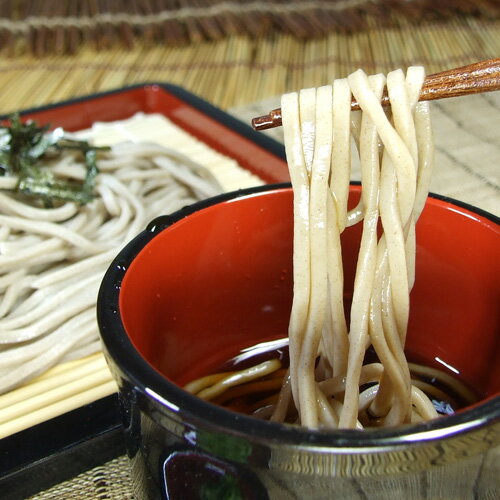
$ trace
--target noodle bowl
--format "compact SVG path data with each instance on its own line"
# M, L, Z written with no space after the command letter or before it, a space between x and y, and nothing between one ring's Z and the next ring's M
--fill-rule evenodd
M459 372L459 378L477 392L479 402L452 415L417 424L362 430L313 430L261 420L209 403L181 389L189 381L214 372L243 349L286 336L292 299L292 189L269 186L217 197L152 222L150 227L123 249L105 275L98 301L98 319L106 355L120 388L128 447L139 498L157 498L165 486L164 468L178 464L172 477L201 489L203 475L188 479L188 470L208 469L256 476L270 498L302 498L329 499L334 493L346 498L360 498L359 489L370 492L370 498L465 498L494 490L497 486L500 400L498 336L500 328L497 306L500 240L498 222L448 201L430 197L418 223L417 271L419 277L412 291L410 316L405 352L411 361L446 370L445 363ZM361 226L355 225L342 232L346 301L352 291ZM350 209L359 201L360 186L350 186Z

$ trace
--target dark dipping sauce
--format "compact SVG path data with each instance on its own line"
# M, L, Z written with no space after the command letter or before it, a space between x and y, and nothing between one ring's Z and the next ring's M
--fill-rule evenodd
M251 414L272 403L280 390L282 381L289 364L288 338L282 338L276 340L260 343L242 350L235 356L218 367L213 373L240 371L272 359L278 359L283 367L278 371L252 382L248 382L236 387L213 399L212 402L237 412ZM478 398L469 388L465 386L451 370L445 367L436 369L443 374L443 378L427 374L418 373L420 368L427 371L423 365L414 364L409 360L411 378L414 383L422 382L431 385L445 397L438 397L425 391L439 415L450 415L476 402ZM379 362L372 346L365 354L364 364ZM451 377L462 388L458 390L446 383L446 379ZM248 384L252 384L252 390L243 394L241 388ZM360 386L360 392L377 383L374 382ZM371 424L376 426L376 419Z

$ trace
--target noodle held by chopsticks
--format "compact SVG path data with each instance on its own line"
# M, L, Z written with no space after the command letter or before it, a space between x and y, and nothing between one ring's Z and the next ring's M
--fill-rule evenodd
M425 381L414 382L404 352L410 308L409 296L415 280L415 224L425 204L433 161L433 143L428 103L417 102L424 79L424 68L410 67L406 74L399 70L383 75L368 76L360 70L327 86L287 94L282 97L281 106L286 151L294 195L293 299L288 331L290 365L279 396L268 396L269 406L257 410L256 414L280 422L293 422L309 428L360 428L364 426L392 426L436 418L438 414L428 395L421 390L430 387ZM348 324L344 300L344 277L341 236L345 228L359 222L363 227L357 262L352 300ZM348 199L351 165L355 161L360 163L362 190L359 205L349 212ZM390 109L382 108L381 99L385 85L390 99ZM375 351L377 362L364 365L368 348ZM351 112L352 97L359 103L361 115ZM442 390L429 390L429 394L444 395Z
M403 350L409 313L409 297L414 275L414 225L422 207L414 205L418 190L420 204L428 186L417 186L417 179L424 182L429 178L421 169L430 165L430 160L417 145L420 140L430 140L414 126L414 116L418 115L425 131L429 130L427 104L416 104L424 76L422 68L409 68L406 79L401 71L391 72L386 79L380 75L369 78L361 71L316 91L315 151L310 177L294 174L303 171L301 156L305 156L303 134L304 128L313 129L309 123L302 126L302 112L295 94L285 95L282 100L285 141L295 197L295 235L294 264L307 270L294 274L294 294L299 290L310 290L310 295L300 302L294 301L290 326L290 373L295 405L299 412L301 424L311 428L322 426L317 400L323 405L332 403L321 393L315 366L318 356L326 359L329 373L346 376L345 393L336 397L331 409L342 429L358 426L360 404L385 425L395 425L411 421L412 393L410 375ZM350 175L350 114L347 110L352 93L360 105L362 114L358 151L362 175L363 232L355 280L346 354L346 335L342 300L343 278L341 259L340 235L347 224L347 192ZM384 368L377 388L360 395L360 377L366 350L372 344ZM325 240L330 242L327 259L333 259L332 265L316 274L318 244L325 248ZM380 104L380 95L386 83L391 101L391 116L387 115ZM314 185L317 174L328 180L327 196ZM327 173L318 174L326 151L330 151ZM325 302L327 296L330 300L330 313L317 308L317 301ZM385 232L377 242L376 227L379 217ZM437 415L428 401L426 416ZM325 108L332 114L332 101L334 120L325 117ZM321 222L317 219L319 210L327 219ZM310 239L299 237L304 231L309 231ZM326 251L320 259L327 261Z

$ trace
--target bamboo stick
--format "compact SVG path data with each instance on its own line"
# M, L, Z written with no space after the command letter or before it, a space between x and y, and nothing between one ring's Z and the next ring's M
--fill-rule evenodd
M3 412L6 408L8 410L15 405L29 401L40 396L46 397L47 392L75 381L86 384L85 377L101 370L107 371L109 380L111 378L104 357L102 353L97 353L84 359L67 362L56 366L35 379L31 380L30 383L19 388L6 393L0 396L0 422L4 421ZM52 397L53 393L48 396Z
M10 421L0 424L0 439L51 419L117 392L117 387L115 381L108 381L67 398L49 405Z
M66 373L66 377L60 376L57 385L47 384L49 386L42 392L23 400L19 400L0 410L0 426L6 423L10 420L18 419L56 403L69 399L85 391L111 381L111 375L106 366L97 369L95 368L90 372L85 372L74 370ZM75 372L80 373L75 379Z
M33 378L30 383L35 383L58 375L58 374L67 370L71 370L96 358L102 356L102 353L98 352L85 357L84 358L76 359L61 363L49 369L45 372Z

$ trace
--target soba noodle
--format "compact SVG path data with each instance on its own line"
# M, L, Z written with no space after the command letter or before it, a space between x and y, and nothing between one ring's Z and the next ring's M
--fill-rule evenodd
M409 313L409 295L414 279L415 234L414 227L427 193L432 154L428 105L417 101L424 76L423 68L409 68L406 79L401 69L388 74L386 79L381 75L368 77L360 70L330 86L317 89L316 98L314 153L310 170L305 168L302 133L311 126L303 124L302 101L296 93L283 96L282 105L285 140L294 193L295 236L294 241L294 299L289 329L291 389L301 424L313 428L327 425L325 414L332 415L339 428L353 428L360 425L358 418L360 411L366 411L385 425L408 423L413 419L438 416L430 401L412 387L409 370L403 350ZM361 166L363 229L354 284L349 328L344 317L341 235L348 223L347 203L352 154L357 154ZM363 360L368 346L373 346L382 366L379 383L360 394L360 381L364 376ZM353 94L362 109L361 125L356 145L351 152L350 103ZM319 381L340 376L345 377L345 385L340 393L325 395ZM391 104L391 116L380 105L381 92L386 84ZM377 223L380 218L384 234L377 239ZM315 369L318 356L322 360ZM329 402L333 395L335 404Z
M209 171L178 152L155 144L125 142L117 144L97 162L101 172L96 179L96 198L84 207L68 202L54 208L45 208L19 200L16 194L9 191L0 191L0 393L7 391L59 362L84 356L100 349L95 310L98 288L106 269L121 247L146 227L147 223L159 214L172 212L186 205L221 192L221 186ZM64 178L83 179L85 168L69 154L50 166L51 170ZM12 189L17 183L16 177L0 177L0 189Z
M293 299L288 335L290 364L278 398L272 399L263 415L275 421L285 421L291 413L295 423L311 428L360 428L366 425L391 426L436 418L438 414L426 393L429 384L413 382L404 352L409 314L409 297L415 278L415 226L426 199L433 159L433 146L428 103L417 102L425 74L421 67L410 67L406 74L399 70L383 75L368 76L360 70L327 86L283 95L281 104L286 151L294 194ZM355 223L363 224L348 325L345 312L341 235L345 228ZM362 193L358 206L348 212L347 200L352 162L360 162ZM390 110L382 108L381 97L386 86L390 100ZM375 350L377 362L364 364L368 348ZM352 96L360 104L361 112L350 112ZM246 369L230 375L232 383L237 378L246 379ZM218 388L225 383L220 373L215 382ZM194 384L186 387L194 393L199 393ZM379 224L383 229L382 235L376 234Z

